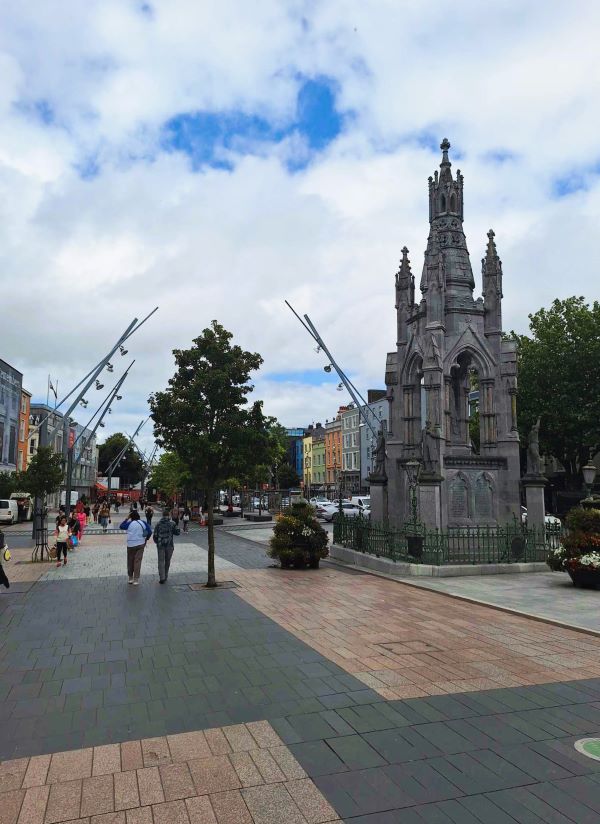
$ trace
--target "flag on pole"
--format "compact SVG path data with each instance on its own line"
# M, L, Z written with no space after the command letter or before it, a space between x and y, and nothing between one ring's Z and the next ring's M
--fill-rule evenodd
M50 390L54 395L55 399L57 399L57 392L55 388L52 383L51 379L49 377L49 386Z

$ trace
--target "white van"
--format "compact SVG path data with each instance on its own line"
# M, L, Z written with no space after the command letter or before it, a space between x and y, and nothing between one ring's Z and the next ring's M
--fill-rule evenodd
M18 522L18 506L16 500L4 499L0 499L0 523L12 524Z
M371 501L370 496L367 495L363 496L353 496L350 502L358 506L362 509L369 509L370 511L371 505Z

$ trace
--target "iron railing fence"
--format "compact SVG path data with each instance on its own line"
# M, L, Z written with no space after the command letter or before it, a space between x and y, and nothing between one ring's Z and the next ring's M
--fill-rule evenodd
M428 528L420 523L408 523L399 528L377 523L361 517L350 518L336 513L334 517L333 543L362 552L395 561L440 565L466 565L534 562L545 562L550 549L559 545L562 528L560 524L548 524L543 528L531 528L517 522L495 526L453 527L443 530Z

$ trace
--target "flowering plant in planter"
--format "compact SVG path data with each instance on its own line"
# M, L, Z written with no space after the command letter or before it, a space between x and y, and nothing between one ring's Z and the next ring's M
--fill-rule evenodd
M600 510L577 507L572 510L567 517L566 524L568 531L562 542L564 556L562 568L567 571L575 586L589 588L600 588ZM548 563L552 569L551 560L552 552L548 559Z
M565 563L568 557L566 548L562 545L550 549L546 561L552 571L565 571Z
M298 568L318 568L320 560L328 555L328 535L315 517L313 508L306 502L294 502L288 512L277 519L267 554L271 557L279 560L283 568L293 567Z

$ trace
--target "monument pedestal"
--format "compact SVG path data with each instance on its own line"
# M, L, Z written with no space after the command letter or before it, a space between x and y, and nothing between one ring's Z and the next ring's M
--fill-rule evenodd
M369 475L370 488L371 508L371 521L374 523L383 523L388 521L388 494L387 477L379 475Z
M419 479L419 485L418 489L419 499L420 519L427 527L441 529L442 527L442 487L443 479L441 475L435 474L422 473Z
M527 526L535 528L545 528L545 509L544 490L547 480L543 475L533 474L528 473L522 478L521 482L526 494L527 518Z

